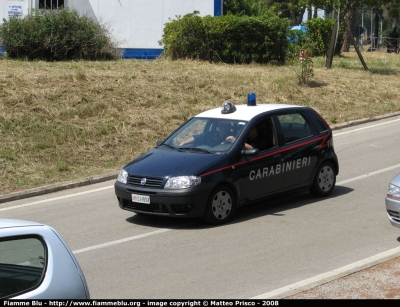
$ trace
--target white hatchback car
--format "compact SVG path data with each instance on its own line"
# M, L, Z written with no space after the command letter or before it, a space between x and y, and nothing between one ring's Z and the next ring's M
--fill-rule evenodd
M43 224L27 221L8 219L0 219L0 299L90 299L89 290L83 273L75 257L70 249L59 233L51 227Z
M398 227L400 228L400 172L398 175L391 180L385 200L387 213L390 221L393 226Z

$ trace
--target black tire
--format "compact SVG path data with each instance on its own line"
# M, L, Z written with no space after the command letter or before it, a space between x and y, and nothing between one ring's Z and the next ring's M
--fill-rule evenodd
M321 164L318 168L315 176L313 184L310 188L310 192L315 196L320 197L324 197L330 195L333 190L335 186L336 180L336 170L331 162L326 161Z
M223 224L227 222L232 219L235 210L236 204L236 199L232 189L225 185L220 185L213 190L209 197L207 204L206 210L203 218L205 222L212 225L216 225Z

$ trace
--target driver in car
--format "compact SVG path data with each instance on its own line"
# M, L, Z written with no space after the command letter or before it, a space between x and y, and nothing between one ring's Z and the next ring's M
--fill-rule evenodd
M207 145L213 147L217 145L221 144L225 141L229 140L234 141L235 139L234 137L230 135L231 126L230 122L221 121L223 122L218 122L216 127L216 131L215 133L211 135L207 133L203 133L195 135L183 142L179 144L182 146L194 142L201 144Z

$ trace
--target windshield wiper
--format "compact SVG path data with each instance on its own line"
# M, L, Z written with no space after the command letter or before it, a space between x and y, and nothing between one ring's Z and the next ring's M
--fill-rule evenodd
M177 148L169 144L163 143L158 146L165 146L171 149L178 151L183 151L179 149L181 148Z
M193 151L207 153L213 154L216 153L202 148L190 147L180 147L179 149L187 151L187 150L189 151Z

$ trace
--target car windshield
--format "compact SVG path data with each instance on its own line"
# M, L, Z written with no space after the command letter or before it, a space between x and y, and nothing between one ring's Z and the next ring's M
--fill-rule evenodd
M200 118L194 117L185 124L167 139L162 143L168 146L172 146L177 149L190 152L191 151L198 153L223 153L228 151L233 145L247 123L243 121L217 119L215 118Z

